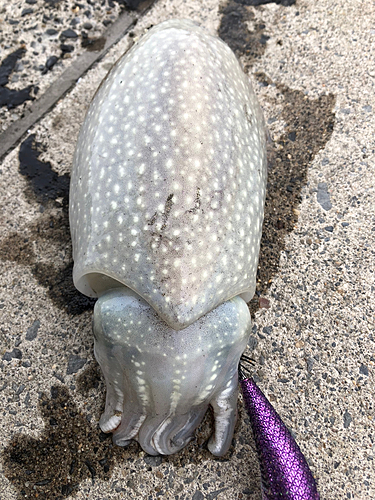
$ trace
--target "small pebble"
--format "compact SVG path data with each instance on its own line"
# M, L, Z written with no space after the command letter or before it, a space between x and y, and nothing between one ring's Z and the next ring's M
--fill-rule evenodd
M26 8L25 10L24 8L21 14L21 17L23 17L34 12L32 8Z
M16 392L17 395L20 395L24 390L26 386L23 384L21 384L18 388Z
M63 383L65 382L63 376L60 374L54 371L53 374L53 376L59 380L59 381Z
M30 341L34 340L37 336L38 331L40 326L40 322L39 320L35 320L31 326L27 329L26 337L26 340Z
M68 38L74 39L78 38L78 34L73 30L69 28L69 29L63 31L61 34L63 37Z
M313 358L309 358L306 360L307 366L307 371L310 372L312 371L314 363L314 359Z
M67 371L67 375L74 374L72 373L77 373L85 364L87 360L83 359L76 355L70 355L69 357Z
M318 183L317 198L318 203L321 205L324 210L329 211L332 207L332 205L330 199L330 195L328 191L327 184L328 183Z
M362 364L361 365L359 369L359 373L367 376L369 375L368 367L366 365Z
M17 359L22 359L22 353L20 349L16 348L15 348L10 352L5 352L2 358L3 360L10 361L14 358Z
M60 46L60 50L61 49L63 53L70 53L74 51L74 46L72 45L61 44Z
M348 428L350 425L352 421L352 418L349 412L346 410L343 416L343 418L344 428Z
M248 342L248 344L247 344L250 350L254 350L257 346L258 344L258 340L252 335L250 335Z
M262 331L268 335L270 335L272 333L273 327L271 326L267 326L269 327L263 327L263 330Z
M58 60L59 59L55 56L50 56L47 60L46 64L46 68L49 70L53 68L53 67L56 63Z
M263 297L262 296L259 300L259 307L262 308L269 309L270 307L270 301L267 299Z

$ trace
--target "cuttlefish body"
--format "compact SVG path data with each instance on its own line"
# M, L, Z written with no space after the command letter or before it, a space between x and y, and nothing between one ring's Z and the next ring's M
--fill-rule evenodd
M191 21L171 20L154 27L119 60L102 83L89 108L80 133L75 153L70 192L70 217L74 263L73 279L78 290L91 297L98 297L94 311L95 354L105 377L107 388L106 407L99 423L103 432L113 432L114 443L123 446L134 438L148 454L173 454L190 442L209 405L213 407L216 429L207 446L215 456L226 454L231 442L236 416L239 359L247 343L251 322L247 303L254 295L266 188L266 134L261 110L254 92L233 53L226 44Z

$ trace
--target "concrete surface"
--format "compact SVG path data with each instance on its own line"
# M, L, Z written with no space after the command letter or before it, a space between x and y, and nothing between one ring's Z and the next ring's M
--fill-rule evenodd
M118 18L120 11L119 4L112 1L108 2L97 2L84 0L78 3L71 0L27 0L29 1L9 2L3 0L0 4L0 16L2 60L16 49L26 51L22 54L18 54L16 66L11 78L9 87L14 91L30 88L30 98L38 100L44 93L50 84L58 78L66 68L70 67L78 57L88 50L94 51L104 44L106 37L104 33L107 27ZM27 99L24 104L10 109L4 108L0 110L1 126L3 130L23 113L31 105L31 100Z
M127 498L214 499L260 499L259 474L251 433L240 401L240 417L232 448L224 459L214 459L204 446L213 422L208 414L196 438L183 452L171 457L147 457L135 443L125 449L115 448L96 426L104 403L104 383L93 359L91 325L92 302L77 294L71 282L71 253L67 214L69 172L76 138L85 111L97 86L116 59L151 25L172 17L190 17L218 34L234 49L253 81L263 107L273 141L269 146L269 178L257 297L251 303L254 325L249 350L257 363L254 376L297 439L310 464L323 499L367 499L375 497L374 444L374 257L375 215L374 211L375 3L371 0L298 0L292 7L272 3L256 7L246 6L246 1L159 0L126 36L107 53L41 121L30 129L17 148L8 154L0 168L0 247L1 271L0 298L1 378L0 387L2 402L0 499L23 499L88 498L96 500ZM41 16L59 10L60 32L71 27L71 13L80 5L69 1L14 2L13 10L5 0L0 1L1 26L1 62L23 44L29 70L11 73L8 88L18 89L37 82L41 95L71 61L64 56L44 76L38 68L57 45L41 37L46 51L31 44L43 28ZM121 10L116 3L88 2L96 10L95 27L109 9L115 19ZM23 113L17 106L13 111L2 110L3 130ZM36 29L27 31L25 16ZM21 16L25 8L33 8L34 12ZM9 19L20 20L18 25L8 23Z

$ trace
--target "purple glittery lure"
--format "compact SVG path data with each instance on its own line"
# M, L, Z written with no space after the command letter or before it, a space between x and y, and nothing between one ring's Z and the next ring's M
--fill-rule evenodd
M249 415L254 436L261 470L263 500L320 500L316 484L305 458L297 444L280 417L262 392L257 386L252 378L245 378L240 371L240 383L244 398L245 406Z

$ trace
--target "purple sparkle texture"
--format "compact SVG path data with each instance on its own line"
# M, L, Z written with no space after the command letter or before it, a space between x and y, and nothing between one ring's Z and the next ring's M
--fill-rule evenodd
M263 500L316 500L320 499L314 479L305 458L297 444L280 417L251 377L240 381L244 398L245 406L249 415L257 449L261 472Z

